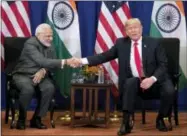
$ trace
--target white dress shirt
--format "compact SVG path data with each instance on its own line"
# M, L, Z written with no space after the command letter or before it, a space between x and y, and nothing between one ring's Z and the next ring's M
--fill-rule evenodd
M82 58L81 61L83 65L89 64L87 58Z
M131 45L130 60L130 65L133 77L134 76L135 77L139 77L138 71L136 67L135 60L134 55L135 57L134 52L134 45L135 41L131 40ZM136 42L138 43L137 48L138 46L138 51L140 56L141 64L141 73L142 77L146 77L145 76L143 69L142 53L142 37ZM155 76L151 76L156 83L157 79Z

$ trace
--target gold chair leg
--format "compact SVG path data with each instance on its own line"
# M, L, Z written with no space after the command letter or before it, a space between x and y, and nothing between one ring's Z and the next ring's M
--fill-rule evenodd
M117 110L117 104L115 104L114 111L111 115L110 120L112 123L116 123L119 122L120 118L119 119L119 114Z
M14 117L15 115L15 120L18 120L19 114L19 110L16 110L15 113ZM8 119L11 120L12 120L12 115L10 113Z
M70 111L66 111L65 114L58 117L57 116L57 120L58 120L62 121L63 125L69 125L71 121L71 115Z

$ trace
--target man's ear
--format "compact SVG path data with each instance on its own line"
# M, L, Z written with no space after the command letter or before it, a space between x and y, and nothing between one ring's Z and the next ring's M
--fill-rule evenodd
M141 26L142 32L143 30L143 26Z

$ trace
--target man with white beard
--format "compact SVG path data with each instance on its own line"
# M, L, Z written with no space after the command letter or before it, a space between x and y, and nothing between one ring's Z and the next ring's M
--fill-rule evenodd
M55 88L53 83L50 77L49 76L51 73L53 68L63 68L64 64L68 64L70 63L69 59L64 60L56 59L55 51L53 47L54 46L51 46L53 38L53 33L51 28L50 25L46 24L40 24L36 29L35 36L32 37L28 39L25 43L21 54L18 62L13 72L13 80L15 84L19 90L19 118L17 124L17 129L25 129L25 123L27 112L27 108L32 99L33 95L36 91L39 91L40 95L38 99L38 105L32 118L30 122L30 127L35 128L42 129L46 129L47 127L41 122L41 118L45 116L48 110L50 102L54 94ZM40 89L36 89L37 86Z

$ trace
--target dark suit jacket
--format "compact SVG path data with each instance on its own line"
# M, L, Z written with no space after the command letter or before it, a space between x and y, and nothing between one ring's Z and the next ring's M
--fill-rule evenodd
M54 46L49 47L45 47L36 37L31 37L25 42L21 55L17 64L13 72L13 74L16 73L20 73L32 75L36 73L39 69L44 68L49 69L56 68L60 68L61 66L61 60L53 59L56 58L55 51L53 47Z
M164 50L157 39L149 37L145 37L143 38L142 39L142 55L143 67L144 73L146 77L154 76L157 78L158 82L161 82L167 78L167 58ZM89 65L96 65L102 63L118 58L119 66L119 89L120 93L123 92L123 87L126 80L128 78L132 77L132 74L130 66L130 56L131 46L131 42L130 38L126 37L128 38L120 38L118 39L113 47L107 51L101 54L99 54L95 56L90 56L87 58L89 63Z

